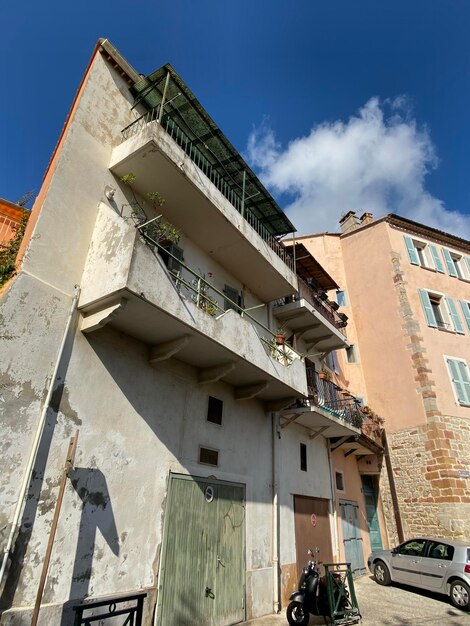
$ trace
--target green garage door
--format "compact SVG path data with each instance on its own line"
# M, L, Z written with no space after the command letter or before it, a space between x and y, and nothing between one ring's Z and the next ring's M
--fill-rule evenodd
M224 626L244 621L245 539L245 509L244 486L225 482L187 476L173 475L171 477L165 522L162 562L159 587L158 618L157 623L161 626Z

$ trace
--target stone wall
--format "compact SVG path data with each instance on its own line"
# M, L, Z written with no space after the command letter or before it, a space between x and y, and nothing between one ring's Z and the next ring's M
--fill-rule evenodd
M428 425L399 431L388 435L390 453L405 538L420 534L454 538L470 536L470 493L469 488L470 478L465 477L465 472L470 472L470 421L452 416L437 417ZM388 480L384 471L381 483L382 496L389 537L392 543L396 542L394 535L394 516Z

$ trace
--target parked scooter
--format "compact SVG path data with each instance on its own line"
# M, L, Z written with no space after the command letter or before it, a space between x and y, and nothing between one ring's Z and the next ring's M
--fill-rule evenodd
M310 614L318 616L330 616L330 609L328 599L327 587L325 578L320 575L319 562L318 557L319 549L316 547L315 554L309 549L308 554L311 558L308 563L303 569L299 582L298 590L291 595L286 615L288 621L291 626L307 626L310 618ZM348 604L348 596L342 597L340 603ZM335 598L339 597L339 591L334 587ZM332 579L335 581L335 574Z

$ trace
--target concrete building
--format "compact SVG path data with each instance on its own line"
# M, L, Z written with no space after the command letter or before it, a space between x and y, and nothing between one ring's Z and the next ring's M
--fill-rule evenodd
M355 399L319 376L327 353L350 346L345 334L346 321L324 292L338 285L302 245L291 252L280 240L295 228L169 64L143 79L107 40L99 41L84 75L32 211L20 254L17 274L0 292L2 328L0 474L0 538L2 551L1 624L29 624L37 597L42 601L38 624L72 624L77 602L145 591L143 624L229 624L276 611L294 585L308 545L320 545L323 559L344 559L335 467L346 475L343 496L351 492L364 512L367 504L360 494L360 462L366 473L377 472L380 447ZM64 467L70 437L76 444L75 460L66 466L68 475L46 578L41 579ZM370 535L366 524L357 522L357 546Z
M470 537L470 379L468 367L470 356L470 242L457 237L395 215L388 215L375 221L369 212L358 218L352 210L341 219L342 234L326 233L302 237L298 239L336 279L340 286L336 296L349 317L348 336L351 345L338 353L338 379L384 417L388 441L390 485L383 471L382 491L391 539L421 534L449 537ZM392 534L397 520L397 536Z

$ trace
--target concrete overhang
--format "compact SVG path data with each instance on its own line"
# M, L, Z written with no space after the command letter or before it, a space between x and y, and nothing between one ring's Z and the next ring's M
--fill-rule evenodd
M175 302L159 302L126 288L99 301L83 305L79 308L83 316L81 329L85 333L93 332L107 325L148 345L150 366L170 358L175 358L197 369L200 385L221 380L235 387L235 397L242 399L258 398L263 401L277 401L287 398L302 398L307 394L304 363L299 359L286 366L278 362L268 354L261 339L257 335L251 323L230 310L217 319L211 317L202 311L192 302L184 302L185 315L178 315L180 297L174 292Z
M310 304L307 300L301 298L296 301L275 306L273 310L274 315L294 332L306 343L309 348L314 347L323 352L349 347L350 344L346 337L325 317Z
M262 231L262 225L251 225L172 138L161 125L154 121L148 123L141 131L114 148L109 168L119 178L131 172L136 176L134 189L145 198L146 193L158 191L166 201L160 210L168 221L187 234L189 238L235 276L263 301L268 302L297 291L297 277L268 243L268 234L263 239L254 228L258 227Z
M235 386L235 396L241 400L253 398L282 405L287 399L307 397L308 391L304 362L296 352L285 350L285 359L274 358L272 350L266 343L265 330L246 317L242 317L232 310L213 316L199 307L189 293L181 294L181 288L166 268L160 256L140 239L137 230L108 207L101 204L83 277L79 308L83 316L81 330L85 333L91 333L107 325L149 345L149 363L153 365L168 358L174 358L197 368L199 383L204 384L220 380Z
M317 406L309 407L295 407L284 410L280 413L281 419L281 427L287 427L290 423L295 423L305 427L311 431L313 436L317 433L321 433L325 438L338 437L342 438L345 437L358 436L362 433L360 429L346 422L338 415L336 415Z

